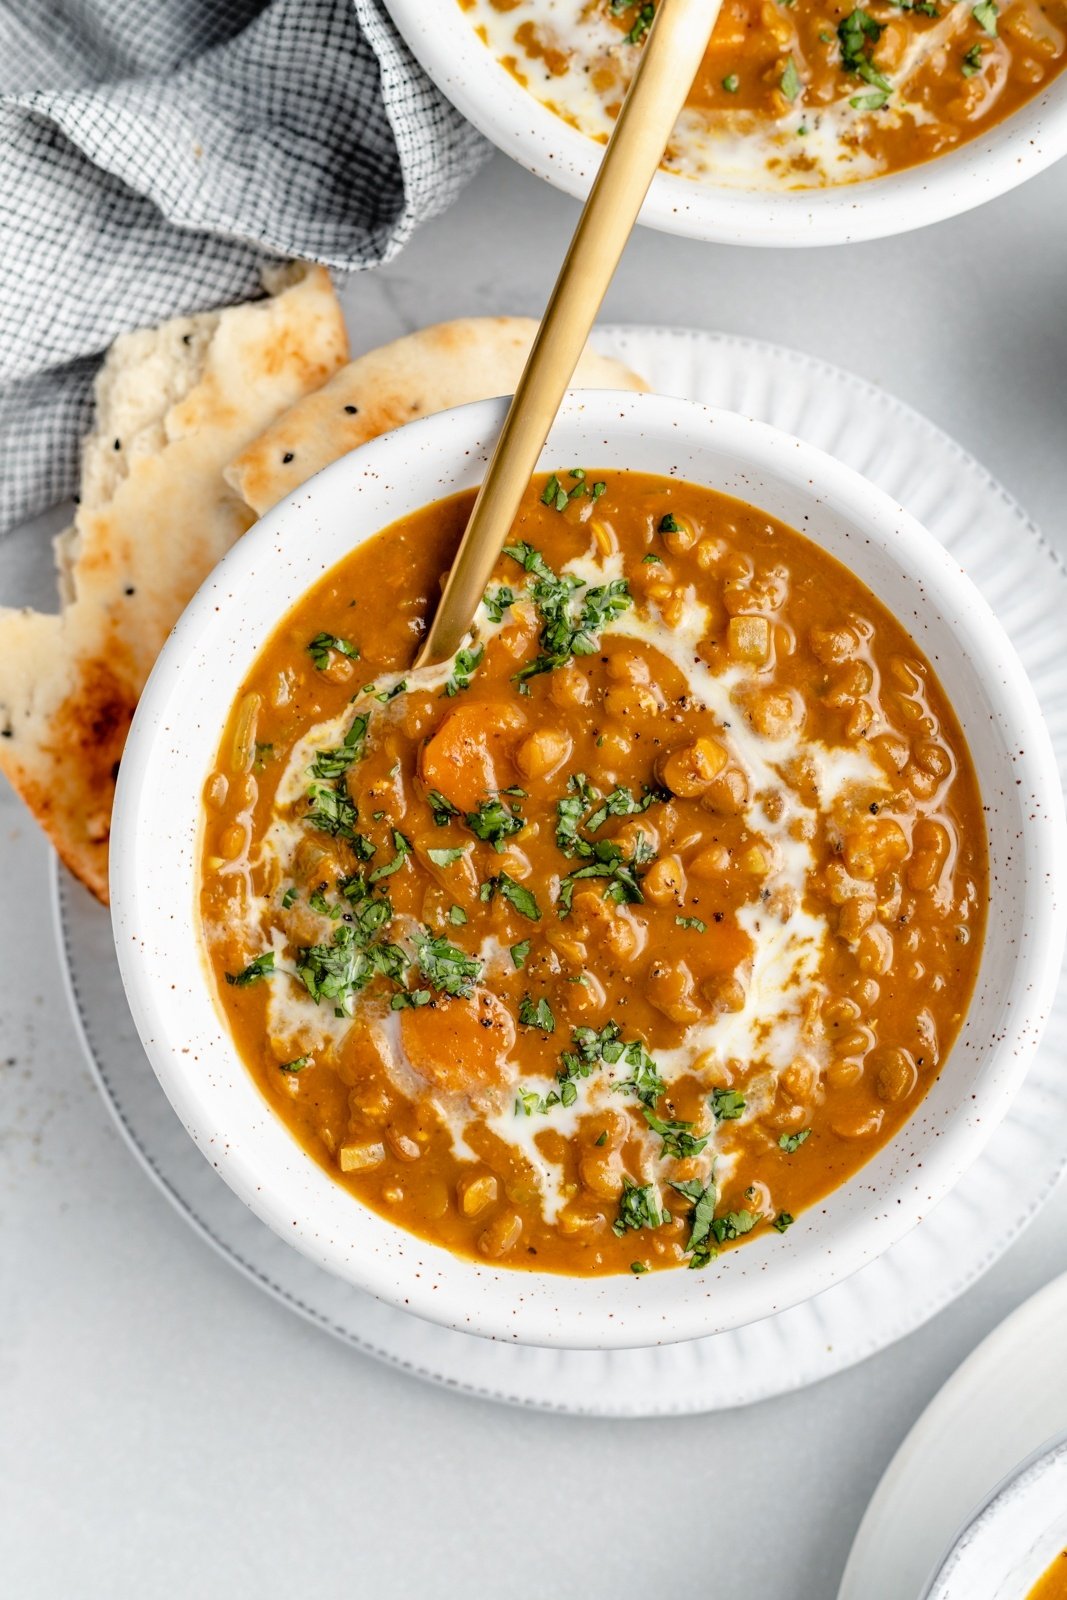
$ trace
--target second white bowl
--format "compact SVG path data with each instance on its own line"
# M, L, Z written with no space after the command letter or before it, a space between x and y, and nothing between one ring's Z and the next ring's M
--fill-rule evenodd
M836 244L890 236L951 217L1001 195L1067 154L1067 72L1062 73L1024 107L970 142L918 166L860 183L797 191L728 188L663 172L656 175L641 213L641 222L671 233L722 243L778 247ZM385 0L398 29L430 77L466 117L499 148L536 175L572 195L585 198L598 167L604 147L547 108L495 59L456 0Z
M923 1595L923 1600L1025 1600L1036 1583L1067 1547L1067 1436L1061 1436L1043 1445L1004 1480L962 1530Z

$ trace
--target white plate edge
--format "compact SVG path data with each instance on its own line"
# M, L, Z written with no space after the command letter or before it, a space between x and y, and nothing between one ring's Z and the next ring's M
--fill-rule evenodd
M711 1403L606 1407L595 1401L588 1408L537 1399L463 1381L397 1355L339 1325L223 1243L158 1170L123 1118L86 1028L74 984L62 912L62 879L56 862L51 873L52 903L64 966L64 982L83 1053L129 1148L171 1202L217 1252L238 1266L242 1273L305 1317L360 1350L397 1368L449 1388L526 1409L607 1418L669 1416L734 1408L806 1387L871 1357L919 1327L961 1295L994 1264L1046 1203L1067 1169L1067 1152L1030 1206L950 1291L926 1302L901 1325L881 1333L830 1366L794 1372L785 1386L775 1382ZM808 353L746 336L673 326L611 323L597 326L593 342L607 353L626 354L626 340L653 338L700 346L730 347L774 362L783 359L803 371L825 375L832 383L860 393L886 414L900 416L996 497L1066 579L1067 566L1012 495L966 449L917 410L865 378Z

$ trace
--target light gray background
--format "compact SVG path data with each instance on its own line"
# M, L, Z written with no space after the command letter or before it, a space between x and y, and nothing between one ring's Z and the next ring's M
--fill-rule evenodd
M124 1148L83 1066L63 999L49 918L46 847L6 789L0 814L0 1591L19 1600L354 1597L543 1600L682 1592L724 1600L831 1600L865 1504L893 1451L930 1397L976 1342L1033 1290L1067 1267L1067 1189L977 1287L917 1334L862 1366L801 1394L732 1414L662 1422L596 1423L512 1411L437 1390L355 1355L259 1292L192 1235ZM609 320L682 323L748 334L807 349L883 384L958 437L1009 487L1067 556L1067 163L982 211L897 240L819 252L751 251L699 245L644 231L633 239L604 311ZM433 320L480 312L540 312L578 208L498 157L447 216L426 228L392 268L351 281L344 293L357 350ZM0 600L54 603L49 554L40 526L0 545Z

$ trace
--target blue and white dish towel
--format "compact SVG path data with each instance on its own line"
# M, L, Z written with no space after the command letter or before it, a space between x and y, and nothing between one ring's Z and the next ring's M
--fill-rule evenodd
M104 350L121 331L247 297L259 288L259 268L265 261L303 256L347 273L388 261L421 222L446 208L485 156L486 146L419 70L378 0L18 0L0 0L0 532L72 493L77 483L79 440L89 426L92 378Z

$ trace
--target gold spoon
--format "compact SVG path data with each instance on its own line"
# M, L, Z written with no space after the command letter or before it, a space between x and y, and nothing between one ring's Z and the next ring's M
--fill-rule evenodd
M658 0L655 18L516 390L435 615L414 665L434 665L453 656L463 643L608 288L705 51L718 15L722 0Z

